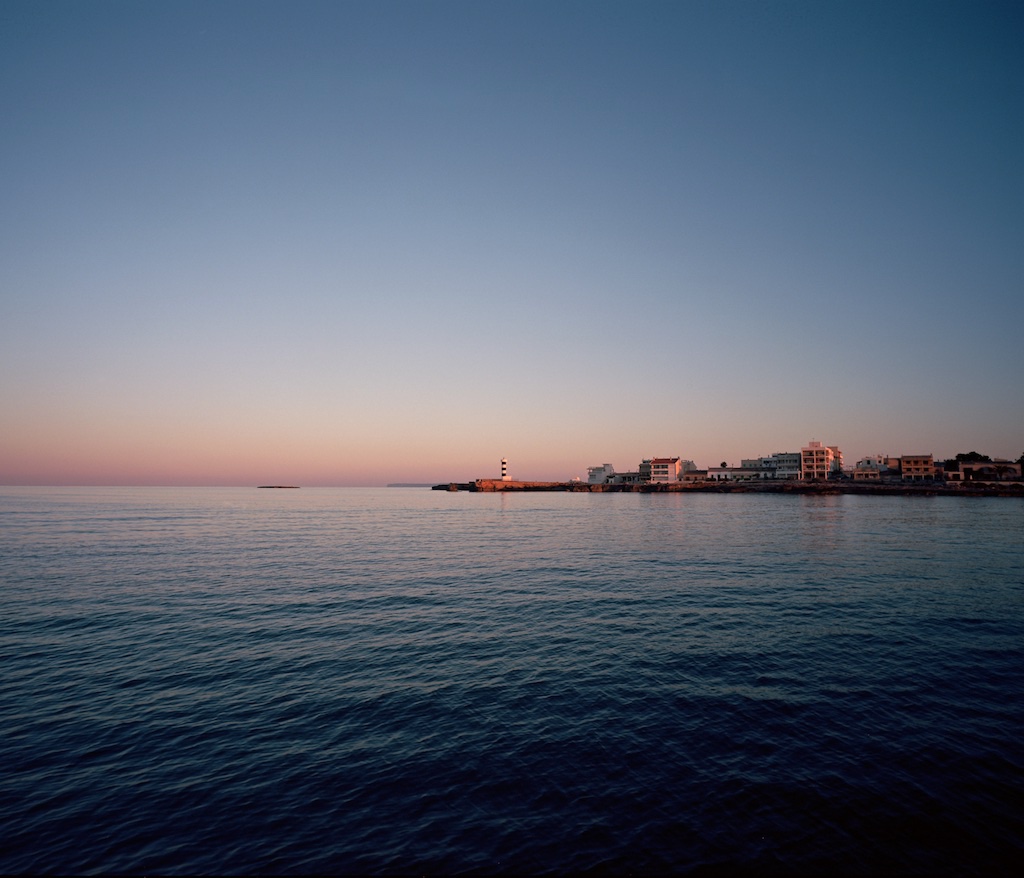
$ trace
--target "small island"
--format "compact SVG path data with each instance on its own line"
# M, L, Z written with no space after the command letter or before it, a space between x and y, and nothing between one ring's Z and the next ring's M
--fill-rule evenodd
M257 486L259 490L260 489L297 489L301 486L287 485L263 485Z

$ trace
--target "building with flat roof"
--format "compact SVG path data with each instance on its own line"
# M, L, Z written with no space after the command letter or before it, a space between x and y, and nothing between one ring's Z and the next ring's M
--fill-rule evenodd
M769 471L765 478L780 479L799 479L801 474L801 455L799 451L789 453L774 453L770 455L752 459L741 459L741 466L745 468L764 471Z
M681 459L677 457L669 458L652 458L650 461L651 470L650 481L654 483L673 483L681 481L681 477L683 470Z
M853 477L855 481L880 481L882 472L886 469L885 457L882 455L871 455L863 457L854 465L853 472Z
M801 479L806 480L827 479L835 476L834 474L842 472L842 454L838 446L824 446L820 441L811 440L809 445L801 449Z
M745 461L742 466L736 467L725 466L707 467L707 481L746 481L776 478L774 468L748 466Z
M900 458L900 465L901 473L903 481L932 481L935 477L935 466L932 453L925 455L905 455Z
M945 471L945 479L949 482L980 482L993 483L1005 481L1018 481L1022 479L1023 462L1001 459L989 461L961 461L956 467Z

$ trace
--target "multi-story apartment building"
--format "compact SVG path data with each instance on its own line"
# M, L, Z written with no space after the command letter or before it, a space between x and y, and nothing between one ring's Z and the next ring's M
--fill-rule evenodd
M838 446L825 446L817 440L811 440L809 445L801 449L801 478L805 480L826 479L830 477L835 473L842 473L842 454Z
M674 457L670 458L652 458L650 461L651 472L650 481L654 483L672 483L681 481L681 477L683 469L681 461L679 457Z
M775 471L775 478L780 479L799 479L801 474L802 464L802 456L800 452L786 452L782 453L774 453L767 459L774 465Z
M902 479L906 481L930 481L935 479L935 466L932 453L925 455L905 455L900 458Z

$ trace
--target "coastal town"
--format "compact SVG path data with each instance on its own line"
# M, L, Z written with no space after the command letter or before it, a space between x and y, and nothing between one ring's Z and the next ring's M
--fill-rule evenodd
M510 476L507 458L501 460L500 478L481 478L469 483L446 483L432 486L434 490L465 491L538 491L551 490L605 492L624 491L676 491L687 490L720 491L749 490L810 493L887 493L953 491L972 493L1024 494L1024 454L1016 460L994 458L974 451L957 454L954 458L937 461L931 453L896 456L872 455L847 465L840 447L813 440L799 450L740 460L739 466L731 466L726 462L705 468L679 456L644 458L633 470L619 471L610 463L589 466L586 480L578 478L563 482L522 481Z

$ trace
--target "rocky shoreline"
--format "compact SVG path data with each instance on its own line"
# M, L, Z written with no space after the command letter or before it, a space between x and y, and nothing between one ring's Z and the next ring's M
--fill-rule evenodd
M503 481L499 479L478 479L467 483L450 482L435 485L430 489L439 491L494 492L546 492L604 493L727 493L838 494L937 496L1001 496L1024 497L1024 482L1008 482L999 484L943 483L872 483L845 481L809 482L793 481L774 481L623 484L591 484L578 482Z

